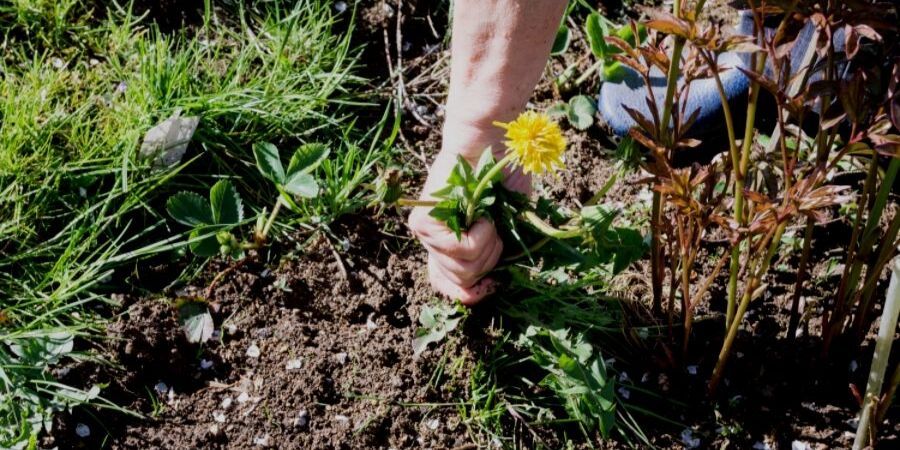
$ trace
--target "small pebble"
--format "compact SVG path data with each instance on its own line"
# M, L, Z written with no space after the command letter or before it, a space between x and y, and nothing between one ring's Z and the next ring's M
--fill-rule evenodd
M686 367L686 368L689 374L694 375L696 375L698 371L698 366L696 365L690 365Z
M247 402L250 398L249 394L246 392L241 392L237 398L238 403L242 404Z
M222 408L226 410L230 408L233 402L232 398L229 396L222 399L221 404L220 404Z
M767 442L757 442L751 447L755 450L772 450L772 449L771 445Z
M200 364L200 368L203 370L207 370L213 367L213 361L205 359L201 359Z
M626 400L630 398L630 391L626 388L622 386L620 386L617 391L622 398Z
M255 446L267 447L269 444L269 434L265 434L264 436L259 437L255 437L253 441Z
M338 363L342 364L342 365L346 363L348 356L349 355L345 352L341 352L334 355L335 358Z
M343 425L345 425L349 424L350 420L349 416L343 415L335 415L333 419L339 422Z
M288 360L285 365L285 369L289 371L301 369L303 364L303 359L301 358L296 358L294 359Z
M89 437L91 433L90 429L86 424L82 423L77 423L75 431L76 433L79 437L84 438Z
M851 360L850 364L849 365L849 369L851 373L856 371L857 370L859 366L856 360Z
M217 424L213 424L209 426L208 430L210 435L214 436L218 436L219 435L221 430Z
M668 391L670 388L668 377L664 374L659 374L658 377L657 382L663 392Z
M810 445L804 441L794 440L791 445L791 450L812 450Z
M440 424L440 420L436 418L427 422L426 425L430 430L435 430L439 428Z
M163 382L158 382L154 387L155 392L159 395L164 395L169 389L167 385Z
M339 1L334 3L334 8L338 13L341 13L347 10L348 6L348 4L344 1Z
M309 414L307 410L301 410L298 414L294 421L294 425L297 427L304 428L308 425L309 421Z
M691 449L700 447L701 440L693 436L693 430L688 428L683 430L681 434L681 440L685 447Z
M378 326L373 320L374 313L372 313L368 316L366 324L367 329L372 330L377 328Z
M226 421L226 416L223 412L215 411L212 414L214 421L220 423L225 423Z
M246 351L246 356L250 357L251 358L257 358L260 356L261 352L258 346L254 343L249 346Z
M225 328L227 332L229 335L233 335L236 334L237 330L237 329L236 325L230 323L228 324L227 324Z

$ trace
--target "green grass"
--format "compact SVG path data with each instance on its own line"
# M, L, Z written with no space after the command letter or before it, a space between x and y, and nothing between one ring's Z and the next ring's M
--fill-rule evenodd
M309 140L335 143L334 156L322 169L326 191L307 211L283 216L284 225L324 222L361 205L354 190L385 150L380 144L363 149L351 142L376 142L375 136L349 135L342 106L353 102L352 90L361 81L353 76L354 58L347 34L338 33L329 2L310 0L285 8L280 1L206 11L204 23L180 31L163 33L148 18L135 17L127 8L108 1L109 9L88 1L0 0L0 33L5 43L0 52L0 370L0 447L29 447L52 413L86 401L104 405L99 392L79 392L53 382L52 368L80 356L80 339L97 337L105 325L97 306L114 303L108 295L140 278L140 259L184 246L180 231L161 211L166 197L177 190L205 191L220 174L232 179L253 211L271 204L271 193L264 190L249 147L256 141L274 141L286 150ZM158 169L138 155L146 131L174 113L201 118L186 158L174 168Z

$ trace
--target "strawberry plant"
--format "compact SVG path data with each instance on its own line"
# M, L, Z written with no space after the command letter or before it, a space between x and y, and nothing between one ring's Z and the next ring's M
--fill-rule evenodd
M166 205L169 215L178 222L192 228L190 236L190 250L198 256L209 257L219 254L236 259L243 258L246 250L257 249L265 244L274 223L283 205L295 211L299 208L295 198L315 198L319 191L318 184L312 173L330 153L325 145L316 143L304 144L295 151L286 170L282 163L278 148L269 143L259 143L252 146L259 172L275 185L278 194L271 212L267 213L265 209L257 216L255 227L249 240L239 240L232 231L243 223L244 218L243 201L230 180L221 180L211 187L208 200L193 192L179 192L169 198Z
M231 182L227 180L221 180L211 187L208 200L193 192L179 192L170 197L165 205L169 214L175 221L192 228L190 235L190 250L198 256L209 257L220 253L224 256L240 257L244 250L230 231L243 221L244 216L242 200Z
M594 123L594 117L597 112L597 108L594 100L587 96L583 95L573 96L567 103L558 103L547 110L547 114L553 118L561 118L565 117L571 126L579 130L585 130L591 127Z

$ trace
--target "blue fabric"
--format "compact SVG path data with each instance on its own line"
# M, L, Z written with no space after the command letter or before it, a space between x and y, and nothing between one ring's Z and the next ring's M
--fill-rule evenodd
M639 112L646 117L651 117L649 106L646 101L647 91L641 76L633 69L623 66L624 74L621 81L602 83L598 97L598 110L601 122L606 124L611 132L619 136L624 136L636 124L623 105ZM688 134L695 136L705 136L723 129L722 107L714 78L694 80L691 84L689 93L679 106L684 108L684 119L699 110L697 120ZM718 59L719 67L728 67L720 75L724 90L729 103L745 99L745 94L749 87L750 81L737 67L750 69L750 54L724 53ZM814 25L808 21L800 32L791 52L792 73L796 73L800 68L802 57L815 31ZM657 68L653 68L650 75L651 89L658 108L662 108L666 90L666 75ZM752 35L754 26L752 15L747 11L741 11L736 29L737 34ZM834 35L835 51L843 52L843 28ZM821 78L821 73L812 73L811 81ZM771 66L766 66L766 74L771 76L772 70ZM685 84L682 78L679 82L679 89ZM774 29L766 29L769 34L773 33Z

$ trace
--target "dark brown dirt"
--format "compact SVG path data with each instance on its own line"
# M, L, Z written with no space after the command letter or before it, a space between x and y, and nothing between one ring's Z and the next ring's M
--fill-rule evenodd
M115 413L95 416L82 408L58 419L56 432L42 443L47 447L72 448L301 448L474 448L470 423L459 415L459 403L469 400L470 376L475 363L487 360L501 316L508 332L519 327L491 302L473 312L462 333L415 359L410 348L421 307L435 300L424 278L423 250L411 241L398 216L374 217L368 214L347 217L332 227L337 240L318 237L303 251L277 250L281 260L246 264L219 283L212 298L218 339L201 347L186 343L170 300L154 298L126 299L123 315L110 327L111 340L104 351L121 369L84 364L72 368L62 381L83 385L113 380L104 395L150 417L133 421ZM632 390L631 401L675 423L637 415L649 438L658 448L685 448L681 433L689 427L702 448L791 448L794 440L815 449L848 448L855 428L852 421L858 409L848 385L864 386L870 344L854 357L838 348L824 363L816 357L821 346L816 320L804 323L804 332L795 342L785 338L797 255L776 262L767 295L751 305L719 398L707 399L704 390L723 336L724 289L714 289L699 310L690 353L684 362L669 338L649 339L620 357L616 368L651 396ZM403 71L406 84L402 146L408 150L403 156L414 187L440 143L441 99L444 95L447 54L425 24L442 22L436 10L411 2L403 8L403 30L415 23L419 31L402 34L411 42ZM617 171L611 158L613 142L596 126L585 133L565 128L571 146L565 172L538 181L545 194L573 209L588 199ZM804 294L804 307L815 310L834 293L836 281L829 260L841 254L835 243L847 232L845 223L838 221L815 232L812 280ZM396 9L387 10L394 2L372 2L362 14L366 37L389 40L367 56L370 67L383 69L386 58L397 61L394 46ZM560 448L566 436L588 446L577 430L545 426L523 429L522 423L506 416L502 432L526 436L507 445L522 448ZM631 301L629 310L644 311L649 300L647 268L643 260L621 274L609 289ZM554 61L531 102L540 109L580 92L590 95L597 87L588 83L575 92L559 92L549 80L575 61L569 55ZM637 182L644 176L634 172L617 181L607 200L625 210L649 202L646 185ZM218 261L181 294L199 294L227 264ZM895 413L883 430L881 448L895 448L900 431ZM500 376L501 389L526 375L518 371ZM94 431L88 440L74 435L76 424L85 423ZM707 274L716 260L707 257L698 274ZM712 254L722 245L712 242L706 250ZM161 395L153 392L159 383L166 383ZM647 325L637 317L629 317L637 325ZM516 354L509 344L502 351Z
M461 393L463 372L444 373L449 380L432 387L429 383L441 355L458 359L462 371L473 359L461 346L456 354L432 355L433 349L414 359L411 344L419 309L433 298L421 279L422 253L405 240L388 237L369 218L349 217L335 231L347 241L334 244L321 237L303 254L284 259L271 270L257 264L247 264L218 285L213 294L217 335L203 347L187 344L170 301L144 298L134 303L109 329L111 359L123 365L123 370L113 372L117 392L133 394L131 407L150 416L147 420L126 421L105 437L100 424L88 422L97 440L75 438L73 421L61 420L55 444L67 448L93 448L106 439L108 448L135 449L252 448L450 448L468 443L454 407L434 404L454 401ZM154 389L159 406L155 410L148 397ZM337 258L331 245L346 245Z

